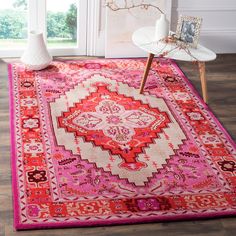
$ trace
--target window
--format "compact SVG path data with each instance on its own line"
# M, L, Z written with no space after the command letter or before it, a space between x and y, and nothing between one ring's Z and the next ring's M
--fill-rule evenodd
M49 50L52 55L85 55L86 53L87 7L87 0L9 0L6 1L1 1L0 8L0 56L4 57L11 56L18 57L16 56L21 56L26 45L27 39L27 32L33 30L40 31L44 33L45 40L47 43Z
M47 42L49 47L54 48L65 48L76 47L77 45L77 1L73 0L71 0L61 1L59 5L57 0L47 0Z
M18 48L22 48L25 47L27 39L27 18L28 10L27 12L28 5L26 0L9 0L5 1L1 1L0 8L0 50L8 50L14 48L14 49Z

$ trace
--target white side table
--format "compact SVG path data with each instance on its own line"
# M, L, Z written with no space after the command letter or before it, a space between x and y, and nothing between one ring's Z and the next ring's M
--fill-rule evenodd
M186 61L194 61L198 60L198 64L202 89L203 98L206 104L208 100L207 89L207 85L205 69L205 62L215 60L216 54L212 51L200 45L197 46L197 48L188 48L192 56L189 55L185 50L181 49L177 49L173 50L175 46L170 44L167 44L163 42L155 42L154 36L155 34L155 27L143 27L134 32L132 36L132 40L134 44L143 50L149 53L148 59L141 84L140 89L140 93L144 92L143 91L154 56L154 54L158 56L163 53L163 48L165 48L164 51L171 51L164 57L172 59Z

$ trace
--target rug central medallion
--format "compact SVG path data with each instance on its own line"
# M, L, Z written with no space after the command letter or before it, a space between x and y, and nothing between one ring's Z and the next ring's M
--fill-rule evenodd
M145 101L145 96L138 94L126 85L116 84L112 81L106 78L96 77L89 80L83 85L71 90L51 104L52 114L56 114L55 105L62 107L60 114L54 117L54 128L58 143L64 146L75 154L79 154L90 162L95 164L105 170L109 170L113 174L117 174L121 178L125 178L134 183L143 185L147 177L151 177L154 172L164 164L169 157L182 141L185 137L178 124L174 120L163 99L156 99L160 101ZM174 132L173 128L178 131L176 137L167 141L166 137L168 132ZM147 168L150 164L150 160L157 163L156 168L152 170L152 173L147 173ZM144 172L144 177L135 178L130 175L135 174ZM159 152L163 153L163 158L154 160ZM61 139L62 132L67 134L68 139ZM149 155L156 151L156 155L150 155L155 158L149 158ZM167 151L162 149L168 146Z
M90 94L89 96L77 103L61 116L58 118L60 126L64 128L69 132L74 132L76 136L83 137L85 141L92 142L96 146L100 146L102 149L107 150L114 155L119 155L124 161L119 165L120 167L135 171L147 167L145 163L137 161L136 158L137 154L142 153L142 148L153 142L153 139L158 137L158 135L164 127L165 129L170 121L167 114L164 112L160 112L157 108L153 109L149 105L140 103L142 102L133 99L133 98L121 95L116 92L109 91L106 84L102 85L101 82L98 86L97 91Z

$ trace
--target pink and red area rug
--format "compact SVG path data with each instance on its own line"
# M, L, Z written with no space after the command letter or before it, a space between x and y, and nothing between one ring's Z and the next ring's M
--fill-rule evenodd
M116 60L98 60L54 61L48 69L36 72L27 71L22 64L12 64L9 68L11 111L12 157L15 227L21 229L102 225L189 219L236 215L236 151L235 144L199 96L178 67L173 61L162 59L154 63L143 95L138 92L145 64L144 59L118 59Z

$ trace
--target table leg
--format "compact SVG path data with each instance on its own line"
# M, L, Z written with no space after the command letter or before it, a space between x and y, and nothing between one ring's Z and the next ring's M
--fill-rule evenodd
M205 69L205 62L198 62L199 72L200 72L200 76L202 91L203 99L206 104L208 101L207 86L206 76Z
M142 93L144 89L145 84L148 76L149 72L154 56L154 54L150 53L148 58L145 70L143 76L140 88L140 93Z

